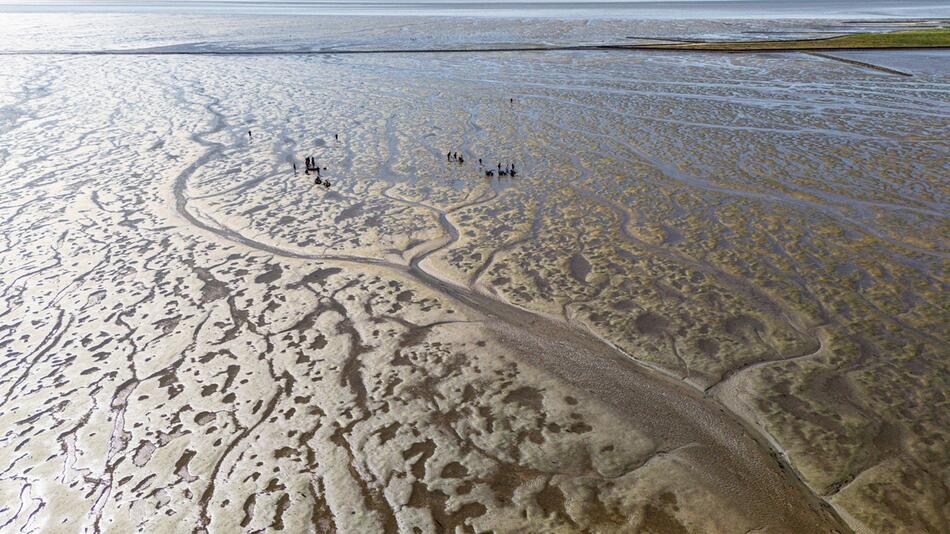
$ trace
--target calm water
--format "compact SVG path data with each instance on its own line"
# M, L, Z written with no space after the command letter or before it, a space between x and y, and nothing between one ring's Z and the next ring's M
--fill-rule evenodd
M503 17L637 18L889 18L916 17L950 17L950 3L930 0L797 0L793 1L755 0L623 1L594 1L584 2L539 0L507 1L457 1L421 0L410 2L396 2L353 0L263 0L249 1L217 0L153 0L133 3L103 0L84 1L81 5L60 0L18 1L0 0L0 11L54 11L119 12L140 11L161 12L336 15L425 15Z

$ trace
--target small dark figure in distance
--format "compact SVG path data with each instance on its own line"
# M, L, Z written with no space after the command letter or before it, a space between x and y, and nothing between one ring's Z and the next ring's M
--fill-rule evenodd
M478 165L481 166L483 165L482 160L480 157L478 160Z
M490 170L486 170L485 172L485 176L488 177L493 177L494 175L494 171Z
M324 181L324 186L328 189L330 188L331 184L329 180L325 180L327 181Z
M248 135L250 139L252 136L251 130L248 130Z
M338 141L339 139L339 138L338 134L334 134L335 140Z
M458 161L460 164L464 163L464 158L461 156L459 156Z
M447 152L446 157L447 155L447 161L451 161L452 157L451 152Z
M297 173L297 167L295 162L292 162L292 164L294 175L298 174Z

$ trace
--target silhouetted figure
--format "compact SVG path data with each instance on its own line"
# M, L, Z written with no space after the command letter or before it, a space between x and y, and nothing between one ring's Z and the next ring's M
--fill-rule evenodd
M461 156L459 156L458 161L460 164L464 163L464 158Z
M493 177L494 175L494 171L490 170L486 170L485 172L485 176L488 177Z
M449 153L448 151L446 155L447 157L447 161L451 161L452 160L452 156L451 151Z
M499 176L507 176L508 174L508 172L506 171L499 171Z
M324 186L328 189L329 189L331 184L329 180L325 181L324 182Z
M297 167L295 162L292 162L293 170L295 176L297 173Z
M250 139L252 136L251 130L248 130L248 135Z
M501 169L501 165L499 162L497 165L497 169L500 175Z
M510 98L510 103L513 104L513 98Z
M339 138L338 134L334 134L335 140L338 141L339 139Z
M478 160L478 165L481 166L483 165L482 160L480 157Z

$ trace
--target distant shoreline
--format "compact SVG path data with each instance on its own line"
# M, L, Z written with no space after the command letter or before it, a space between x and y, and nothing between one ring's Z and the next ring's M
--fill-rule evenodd
M719 19L803 19L829 20L858 19L874 22L926 18L950 18L950 7L935 1L919 0L798 0L778 3L765 0L738 0L550 1L504 1L480 0L456 1L422 0L393 2L357 0L149 0L141 2L91 0L78 5L70 1L43 0L36 2L23 2L0 0L0 12L17 13L150 14L285 16L356 16L401 17L436 16L445 17L501 18L710 20Z
M344 49L284 50L267 48L247 49L184 49L176 46L156 48L136 49L0 51L0 56L54 55L59 56L94 55L127 55L138 56L171 55L250 56L264 56L388 54L479 53L508 52L590 51L650 51L728 53L751 53L824 52L870 50L933 50L950 49L950 28L875 33L865 33L801 40L771 40L716 42L704 41L678 41L670 43L570 45L553 46L533 45L489 47L448 47L406 48Z
M648 48L720 52L759 52L776 51L781 52L819 50L833 51L839 50L918 49L929 49L950 48L950 27L921 29L887 32L871 32L810 39L788 40L769 40L718 42L699 41L688 43L681 43L650 45L639 45Z

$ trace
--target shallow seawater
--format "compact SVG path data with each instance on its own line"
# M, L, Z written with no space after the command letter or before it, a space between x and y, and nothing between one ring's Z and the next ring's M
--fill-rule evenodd
M701 54L594 51L222 55L241 48L324 50L492 42L602 42L647 32L653 36L813 30L827 22L601 22L414 19L426 42L416 43L402 20L358 19L293 36L315 20L241 18L172 20L158 15L87 15L45 43L35 36L67 25L47 15L25 15L0 49L45 53L0 55L0 386L0 479L1 521L25 530L308 529L312 531L657 531L736 532L762 527L814 532L845 528L939 532L946 523L947 424L944 406L950 317L946 302L950 248L950 80L946 52L840 53L862 65L809 54ZM182 55L55 54L55 52L176 47ZM321 166L320 178L303 171L308 156ZM123 26L103 39L102 25Z
M920 13L903 15L857 10L839 18L829 18L828 10L802 11L796 16L777 13L770 17L748 18L749 10L722 13L714 18L676 14L656 20L646 19L629 12L627 17L609 16L595 18L560 16L538 17L534 10L501 16L489 7L473 13L439 13L414 16L395 7L373 16L348 16L319 6L291 15L237 10L224 16L199 10L136 12L121 4L105 14L79 11L8 11L12 7L0 3L0 52L87 52L134 51L198 53L250 52L294 52L484 47L550 46L633 43L665 38L684 39L738 40L818 37L856 32L940 26L942 18L950 17L950 10L931 6L920 7ZM731 3L713 2L721 6Z
M155 0L139 2L111 2L94 1L81 4L60 0L29 2L5 0L0 3L0 9L13 12L170 13L197 13L219 15L270 15L293 16L324 15L365 16L434 16L453 17L577 19L586 20L606 19L653 20L687 19L702 20L715 19L846 18L885 19L923 17L945 17L948 13L947 7L931 0L798 0L779 2L768 0L677 0L667 1L645 0L519 0L457 0L449 2L441 0L391 1L345 0L302 0L291 2L276 0L260 0L229 3L201 0Z

